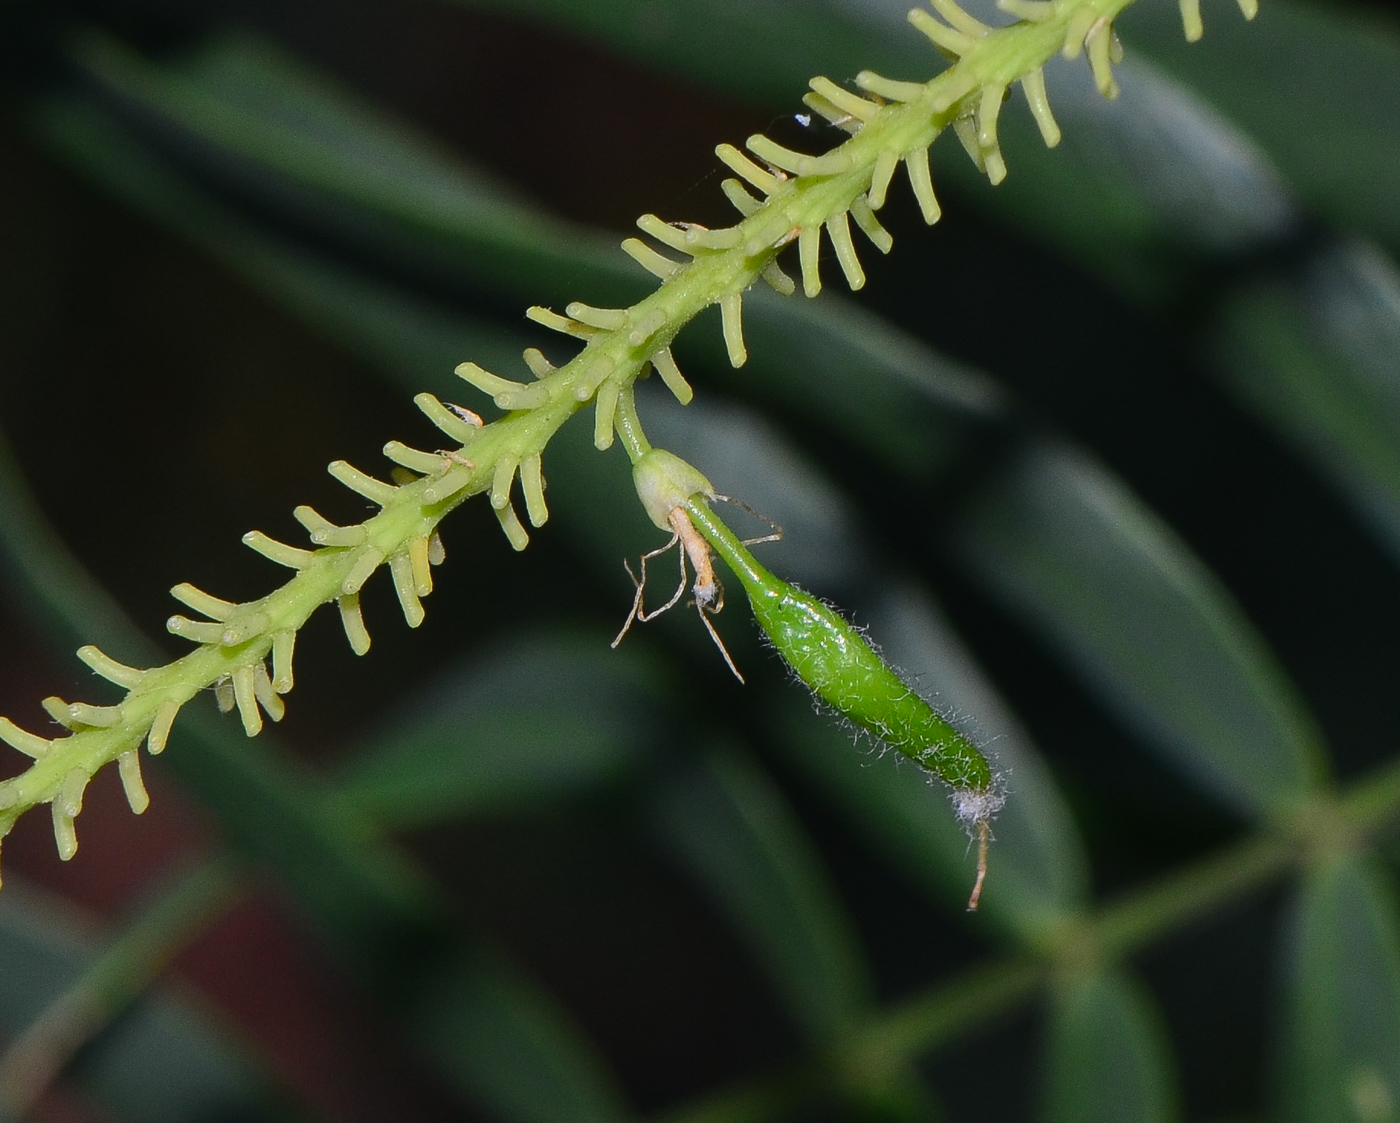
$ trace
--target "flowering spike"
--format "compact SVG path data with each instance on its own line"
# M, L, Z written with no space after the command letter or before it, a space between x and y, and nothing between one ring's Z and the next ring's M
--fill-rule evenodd
M367 535L364 525L341 527L329 521L307 505L300 505L294 509L293 515L306 529L313 544L317 546L352 547L363 543Z
M1061 142L1061 132L1050 107L1042 68L1036 68L1025 75L1021 80L1021 85L1031 111L1047 147L1054 148Z
M6 717L0 717L0 740L34 759L42 759L48 752L52 744L49 740L23 730Z
M150 799L143 782L138 751L132 749L118 755L118 770L124 793L131 811L137 815L143 814L150 804Z
M761 278L773 289L781 295L790 297L795 291L795 283L781 268L774 259L770 259L763 267L760 274Z
M393 462L421 475L436 475L443 471L445 458L440 454L414 449L397 441L389 441L383 448L384 455Z
M745 363L747 356L742 330L742 297L740 293L730 293L721 297L718 302L721 310L723 335L731 364L736 368L740 367Z
M821 242L821 225L814 224L801 228L798 240L799 261L803 283L804 295L811 299L820 293L822 286L819 267L819 261Z
M620 387L616 380L608 380L601 385L596 394L594 444L601 451L611 447L614 436L614 422ZM527 501L527 514L530 506ZM532 524L538 526L534 521L532 516Z
M246 735L251 738L257 736L262 728L262 718L257 702L254 670L252 666L240 666L233 671L231 677L235 701Z
M543 379L554 373L558 369L543 354L538 348L527 348L522 353L522 357L528 368L537 379Z
M885 203L890 182L899 162L899 153L893 149L884 149L878 155L873 169L871 184L867 194L871 210L879 210Z
M812 78L809 85L816 94L844 113L863 122L871 121L879 112L880 106L847 90L824 77Z
M522 460L520 468L521 488L525 498L528 519L533 527L543 526L549 517L544 494L544 481L542 473L542 459L538 452Z
M906 169L911 186L926 223L931 225L937 222L941 216L941 209L937 201L932 182L927 149L923 147L905 156Z
M371 639L364 623L360 607L358 594L340 596L337 601L343 626L352 651L359 656L365 655L370 649Z
M328 473L343 485L377 505L382 507L391 502L398 488L391 484L377 479L365 473L342 460L337 460L328 465Z
M540 306L532 306L525 311L527 318L547 328L578 338L589 339L598 333L596 329Z
M425 618L425 611L418 596L411 558L404 552L392 556L389 563L394 586L406 621L410 628L418 628Z
M864 196L857 196L852 202L850 209L850 216L855 219L857 225L877 249L883 254L888 254L892 248L893 238L877 219Z
M630 237L621 242L621 248L646 271L663 281L670 278L682 267L681 263L666 257L635 237Z
M667 347L655 352L651 357L652 364L665 385L682 405L688 405L693 398L693 390L683 375L675 361L671 350Z
M253 680L255 699L273 722L280 722L285 715L285 705L275 689L264 662L260 660L253 666Z
M864 89L890 101L901 102L915 101L924 95L926 88L924 83L901 81L886 78L872 71L865 70L857 74L855 81L857 85Z
M508 453L503 455L496 463L489 498L492 507L499 510L505 507L510 501L510 490L520 461Z
M179 710L179 704L172 700L165 700L158 708L147 736L147 751L153 756L159 755L165 748L174 722Z
M841 267L850 288L854 291L863 287L866 279L853 243L846 212L841 211L827 221L826 228Z
M517 517L512 505L508 503L502 508L496 509L496 513L502 528L512 548L518 552L523 550L528 546L529 536Z
M776 174L763 170L733 145L723 143L716 147L715 154L722 162L739 176L765 195L771 195L781 188L785 178L780 173Z
M78 850L78 842L73 818L64 811L56 799L51 805L53 828L57 852L61 861L71 860Z
M236 604L208 594L189 583L181 583L170 589L170 595L179 602L213 620L221 622L227 620L236 608Z
M77 657L98 675L117 685L130 689L135 688L145 675L145 671L121 663L108 656L94 645L85 645L77 650Z
M976 39L935 19L931 13L922 9L913 9L908 14L909 22L936 46L954 56L962 56L974 45Z
M244 544L263 556L276 563L290 568L299 569L305 568L316 560L314 552L303 550L280 542L259 531L250 531L241 538ZM381 485L387 487L391 485Z
M217 622L193 621L179 614L169 617L166 623L167 630L172 634L197 644L219 644L222 639L224 628L222 624Z
M754 199L738 180L731 178L727 178L721 182L721 190L734 207L746 218L754 214L762 205L758 200Z
M291 691L294 685L293 662L296 634L294 630L289 629L274 633L271 652L273 669L272 681L274 690L281 695Z
M414 398L414 402L433 424L454 441L464 446L476 436L476 430L481 427L481 418L467 410L460 413L450 409L432 394L420 393ZM463 413L470 415L464 418ZM476 419L473 425L472 418Z
M357 594L368 579L384 560L384 553L373 546L366 546L362 551L343 581L341 591L343 595Z

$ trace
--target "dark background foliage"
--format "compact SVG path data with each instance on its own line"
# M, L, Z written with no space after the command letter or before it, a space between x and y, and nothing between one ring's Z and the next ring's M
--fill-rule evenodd
M83 45L99 32L161 67L234 33L268 40L494 176L514 195L578 223L623 232L639 213L723 223L712 145L764 130L793 145L821 143L777 111L797 106L801 79L772 92L721 61L654 68L562 5L486 10L439 3L93 3L0 5L7 103L0 129L0 420L29 486L63 540L148 634L170 612L166 589L184 579L234 599L262 595L272 575L235 543L250 526L292 539L291 507L309 501L333 517L359 517L321 473L335 457L372 469L386 438L427 441L406 389L445 386L443 369L385 375L382 354L331 328L189 232L189 216L100 170L55 130L46 106L94 100L219 212L337 273L396 292L427 316L470 313L482 337L513 345L532 278L464 268L427 238L396 240L346 202L257 176L208 137L191 139L86 66ZM966 532L1012 465L1052 439L1089 449L1215 573L1276 655L1325 732L1334 774L1347 782L1392 759L1400 714L1400 583L1384 531L1273 416L1219 375L1241 295L1301 285L1352 236L1400 246L1400 232L1320 187L1332 150L1318 144L1315 181L1250 116L1247 75L1215 105L1279 164L1299 213L1271 235L1196 245L1162 221L1134 241L1096 199L1072 225L949 170L940 180L945 219L925 231L905 190L895 191L886 217L897 244L855 299L953 361L984 372L1009 393L1010 407L958 429L951 468L901 472L836 420L776 405L755 343L754 371L709 379L702 353L689 363L699 396L746 412L720 416L720 430L763 418L759 436L820 475L860 558L819 591L861 612L893 581L930 590L1041 750L1087 847L1094 900L1111 900L1240 839L1246 817L1172 761L1041 618L968 567ZM615 558L652 545L630 511L616 452L610 477L551 484L575 508L515 556L479 502L447 524L449 559L420 631L402 629L386 592L366 603L375 649L357 661L328 620L313 621L298 645L298 683L275 750L327 777L427 713L527 694L539 653L509 662L515 643L558 644L587 670L621 659L650 693L607 729L597 774L542 779L446 815L385 814L454 917L485 933L555 995L617 1074L632 1109L649 1116L795 1063L809 1046L760 954L663 825L706 748L742 742L801 824L853 923L881 1005L900 1002L989 957L1009 940L930 893L772 742L772 708L801 699L733 603L721 625L753 685L739 689L683 612L606 651L631 592ZM343 1119L489 1118L394 1014L393 985L348 971L292 884L256 860L233 905L175 950L171 977L252 1075L238 1112ZM1167 1030L1185 1119L1262 1119L1272 1103L1284 992L1279 932L1292 892L1275 884L1174 926L1130 958ZM173 870L254 830L183 783L151 761L152 811L132 820L112 776L101 776L78 824L83 848L69 865L56 861L45 816L28 815L5 843L5 875L27 908L67 928L107 932ZM1073 1118L1041 1103L1044 1005L1035 1001L970 1028L917 1066L950 1119ZM87 696L89 676L35 627L33 591L15 581L0 608L0 712L39 728L43 695ZM134 1109L103 1091L100 1039L36 1111L45 1120L121 1118ZM823 1095L800 1116L934 1118L937 1109ZM1378 41L1400 60L1394 11L1308 9ZM1207 12L1207 37L1228 40L1221 67L1252 49L1225 6ZM1008 141L1012 192L1024 160L1032 190L1052 191L1046 155ZM1377 137L1400 138L1400 122L1381 90L1378 104L1347 104ZM1258 50L1277 66L1323 68L1268 32L1267 0ZM822 67L825 49L775 35L765 52ZM152 1055L130 1063L152 1104L162 1101L161 1066ZM1230 82L1164 66L1207 101ZM460 668L504 664L506 685L488 690ZM509 753L509 724L463 751ZM550 727L566 760L572 718Z

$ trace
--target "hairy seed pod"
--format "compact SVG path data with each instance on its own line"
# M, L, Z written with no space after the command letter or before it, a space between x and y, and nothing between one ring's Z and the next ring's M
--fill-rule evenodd
M835 710L957 789L959 815L971 822L987 818L999 800L990 766L976 747L911 689L878 654L862 634L827 604L768 572L703 503L692 501L686 505L692 522L742 582L762 630L799 678Z

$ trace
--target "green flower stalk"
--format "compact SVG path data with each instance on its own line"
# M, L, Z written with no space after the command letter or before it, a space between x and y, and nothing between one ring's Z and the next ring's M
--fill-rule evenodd
M635 420L630 388L653 368L682 403L693 395L669 350L673 338L701 309L718 304L730 361L737 367L747 359L742 327L742 295L760 279L786 295L797 287L775 258L795 242L803 292L814 297L823 286L818 263L824 233L851 288L865 283L850 224L883 253L893 242L876 217L901 164L927 222L941 214L929 171L928 146L949 126L993 184L1007 174L996 133L999 110L1010 87L1019 82L1048 145L1060 137L1046 98L1042 67L1056 54L1086 54L1101 92L1115 96L1112 64L1121 52L1111 22L1132 0L998 0L1016 22L995 30L946 0L932 0L934 13L916 8L909 20L952 65L927 82L894 80L866 71L855 78L858 94L822 77L813 79L805 104L851 136L830 152L807 156L758 135L747 139L748 155L727 144L715 151L735 176L720 185L741 216L735 226L714 230L644 215L637 225L656 245L629 237L622 248L661 283L652 294L626 310L569 304L563 314L536 306L527 316L582 343L579 353L558 369L534 348L523 355L533 381L514 382L466 362L456 372L506 414L488 425L470 411L424 394L416 402L451 444L428 452L390 441L384 454L397 465L392 482L376 479L338 460L330 474L380 509L357 526L335 526L306 506L296 510L314 548L291 547L253 531L243 541L270 560L297 571L285 585L259 600L236 605L182 583L171 593L205 619L172 616L168 630L197 644L195 652L151 670L126 666L90 646L78 653L90 668L127 692L114 706L46 699L45 709L66 732L50 739L0 717L0 739L34 760L25 772L0 784L0 838L27 809L50 803L59 854L69 859L78 848L74 825L90 777L116 759L133 811L146 808L138 753L143 741L152 754L163 750L181 707L211 687L224 710L237 709L249 736L283 716L283 696L291 689L294 636L318 606L336 603L353 650L362 655L371 645L358 606L367 579L386 564L410 628L421 623L434 565L444 559L437 526L448 511L484 491L513 547L523 550L529 539L512 503L517 482L531 526L547 521L541 455L555 432L576 410L593 401L595 444L603 450ZM967 792L990 792L989 775L974 750L949 739L940 759ZM895 706L893 685L854 681L832 689L853 716L864 706ZM1188 40L1200 34L1198 0L1180 0ZM723 557L730 548L697 507L694 517ZM891 718L884 737L900 748L903 717ZM1247 17L1254 14L1254 0L1238 0Z

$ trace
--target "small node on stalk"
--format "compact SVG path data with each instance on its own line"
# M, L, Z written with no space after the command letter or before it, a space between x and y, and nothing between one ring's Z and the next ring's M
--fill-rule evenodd
M750 217L760 209L762 204L750 194L737 179L727 178L721 182L721 189L725 196L744 218Z
M529 535L519 520L511 504L507 503L504 507L496 509L497 518L512 548L518 552L523 550L528 546Z
M598 334L598 329L561 315L541 306L532 306L525 311L527 318L547 328L578 338L589 340Z
M791 296L795 291L796 287L794 281L782 269L775 260L770 259L763 267L760 273L761 278L775 291L784 296Z
M26 755L36 760L41 759L47 754L52 745L51 741L22 729L6 717L0 717L0 740Z
M774 194L783 186L787 178L780 170L771 172L761 168L731 144L723 143L716 147L715 155L732 171L766 196Z
M262 532L254 530L244 535L242 541L246 546L277 564L294 569L302 569L312 564L316 557L315 553L285 544L271 538Z
M925 222L929 225L935 224L941 216L941 210L934 191L929 162L928 148L921 148L904 156L907 175Z
M231 680L226 677L215 682L212 687L217 707L220 713L225 714L232 712L236 704L236 698Z
M167 631L174 635L200 645L215 644L221 643L224 627L222 623L205 621L193 621L177 613L166 620Z
M614 434L614 423L618 400L621 388L616 381L608 380L599 387L596 394L595 409L594 446L603 452L612 446ZM532 525L539 525L531 516Z
M425 611L420 601L411 558L406 551L391 556L389 562L392 579L406 622L410 628L416 628L422 624L425 618Z
M359 656L365 655L370 649L371 639L364 622L360 607L358 594L347 594L338 598L337 603L343 627L353 653Z
M378 506L383 507L391 503L398 489L395 485L375 478L342 460L337 460L328 465L327 471L335 479L343 485Z
M149 806L150 799L144 785L138 752L133 749L119 754L117 761L120 780L129 806L132 812L137 815L143 814Z
M855 79L856 84L863 89L889 101L904 103L917 100L925 94L927 88L923 83L903 81L886 78L872 71L865 70L858 73Z
M833 107L841 113L862 123L872 120L879 113L880 105L843 88L825 77L818 76L810 80L809 86L820 102ZM828 115L817 105L807 102L810 107L826 116Z
M976 43L976 38L943 23L934 18L932 14L922 9L913 9L908 14L909 22L929 39L934 46L951 57L956 58L966 53Z
M509 454L503 454L498 460L495 466L493 480L489 495L489 501L492 507L499 510L510 502L510 492L519 462L517 458Z
M866 279L851 236L847 215L846 211L841 211L826 221L826 228L842 270L849 287L854 291L864 287Z
M522 353L522 357L527 367L536 378L541 380L556 372L558 368L547 359L538 348L526 348Z
M265 664L261 659L253 665L255 698L263 710L273 722L280 722L285 715L285 705L274 686Z
M742 324L742 296L739 292L723 295L718 301L721 312L723 334L730 363L736 368L742 367L748 357L743 337Z
M350 547L362 544L367 534L365 527L360 525L342 527L330 522L308 505L300 505L294 509L293 516L307 530L311 541L315 546Z
M849 213L857 225L879 252L887 255L892 248L893 238L876 217L865 196L857 196L852 202Z
M66 723L69 727L82 726L93 728L108 728L117 724L123 720L124 714L122 705L108 706L94 706L86 703L74 702L66 706Z
M882 149L876 159L872 173L871 185L867 193L868 204L872 210L879 210L884 206L889 186L900 159L899 153L894 149Z
M430 565L435 566L443 564L446 558L445 546L439 532L434 530L428 540L428 560Z
M1200 0L1178 0L1184 35L1187 42L1197 42L1202 38L1204 30L1200 7Z
M475 437L482 426L482 419L473 412L458 406L445 404L430 393L421 393L414 397L414 403L438 429L459 445L466 445Z
M658 308L654 308L650 311L645 313L632 324L632 329L629 333L627 339L629 346L636 348L642 347L650 341L655 334L667 325L667 317L665 312Z
M602 308L591 306L581 302L571 302L566 308L566 315L581 323L600 330L611 331L619 330L628 324L628 313L626 309Z
M160 755L166 747L173 724L179 712L179 704L172 700L165 700L158 708L147 736L147 749L151 756Z
M225 647L237 647L264 633L270 625L270 618L263 612L249 612L244 614L237 615L226 623L220 637L220 644Z
M383 552L374 547L368 546L362 548L356 560L342 582L341 591L343 595L357 594L368 579L385 559Z
M246 735L251 738L256 736L262 729L262 715L257 703L255 684L255 674L252 666L242 666L235 669L231 675L234 698Z
M442 474L453 462L441 452L429 452L412 448L398 441L390 441L383 446L383 455L394 463L420 476L434 476Z
M221 622L228 620L238 606L234 603L211 595L186 582L178 584L170 589L170 595L185 606L208 617L213 620Z
M419 536L410 539L407 545L407 552L410 562L415 592L421 597L429 596L433 590L432 563L430 541L427 536Z
M274 633L271 652L273 669L272 678L273 689L280 694L285 694L291 691L294 685L293 666L293 659L296 637L296 631L288 629Z
M574 398L580 402L589 400L615 369L615 362L606 355L599 355L580 374L574 389Z
M821 292L822 286L819 264L822 228L818 223L801 228L798 239L799 264L803 282L804 295L809 298L814 298Z
M687 405L693 400L694 392L680 370L669 347L663 348L652 354L650 361L665 386L682 405Z
M548 388L538 383L528 385L503 378L489 372L472 362L464 362L454 369L457 376L490 396L499 409L508 411L539 408L550 400Z
M108 656L94 645L85 645L77 650L77 657L98 675L117 685L132 690L140 683L146 671L123 664Z
M972 38L979 38L988 34L991 30L990 26L978 20L963 9L953 0L930 0L932 7L952 26Z
M1108 100L1115 100L1119 95L1120 89L1112 72L1112 63L1121 61L1122 49L1109 21L1101 18L1092 25L1085 38L1085 47L1096 84L1101 94Z
M1051 110L1046 89L1043 68L1035 68L1021 79L1022 90L1045 143L1048 148L1055 148L1061 141L1061 132Z
M51 804L52 822L56 848L60 861L70 861L78 851L78 843L73 816L66 814L56 798Z
M621 242L621 248L648 273L663 281L669 279L681 268L682 264L666 257L635 237L630 237Z

